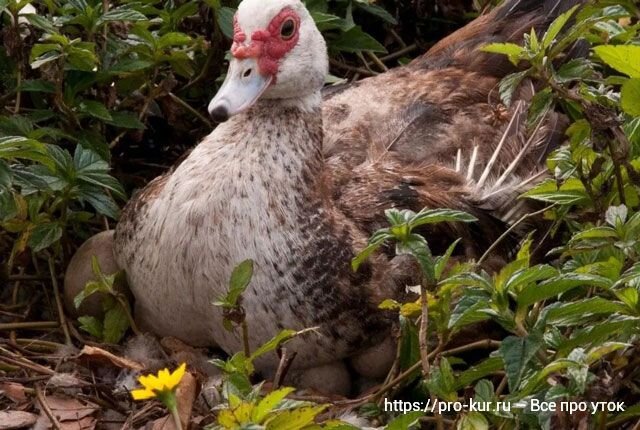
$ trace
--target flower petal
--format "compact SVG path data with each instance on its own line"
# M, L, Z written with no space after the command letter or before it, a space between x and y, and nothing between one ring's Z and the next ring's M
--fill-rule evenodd
M163 384L161 382L156 376L152 375L143 375L138 378L138 381L142 384L144 388L152 391L155 390L162 390L162 388Z
M144 400L152 398L153 398L157 395L152 391L147 389L137 389L131 391L131 394L134 400Z
M186 363L182 363L170 376L170 382L171 386L168 388L172 389L178 385L183 377L185 373L186 369Z

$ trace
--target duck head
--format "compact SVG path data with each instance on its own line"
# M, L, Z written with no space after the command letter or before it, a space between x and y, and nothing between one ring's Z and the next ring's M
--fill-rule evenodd
M320 90L323 86L325 77L328 72L328 59L324 40L308 11L300 0L245 0L240 4L234 19L234 36L231 52L232 57L224 83L209 105L208 110L213 119L220 122L225 121L230 117L246 110L255 104L258 99L280 99L289 104L307 110L318 107L320 103Z

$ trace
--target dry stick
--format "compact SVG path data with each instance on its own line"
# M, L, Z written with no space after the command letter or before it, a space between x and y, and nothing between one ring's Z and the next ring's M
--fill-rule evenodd
M496 396L500 396L506 387L507 385L508 380L506 374L502 379L497 388L495 392Z
M39 384L36 384L35 389L36 396L40 405L42 409L45 414L49 419L52 425L55 430L60 430L61 426L58 420L53 413L47 402L41 387Z
M251 354L250 349L249 340L248 325L246 321L246 318L243 318L241 325L242 331L243 348L244 348L245 357L250 357Z
M281 356L279 364L275 375L272 387L272 391L277 389L280 385L284 379L291 365L297 354L295 351L290 357L287 350L284 346L281 350Z
M18 295L20 287L20 281L16 281L14 285L14 288L12 292L12 305L14 306L17 304L18 300ZM16 337L16 333L13 329L9 335L9 339L10 337L11 341L15 342ZM24 275L24 268L21 268L19 272L20 275ZM17 323L18 321L13 320Z
M390 32L391 36L398 42L403 49L407 47L406 43L405 43L395 30L391 29Z
M376 54L370 51L366 51L367 56L384 72L388 71L388 69L386 66Z
M412 44L390 54L380 58L380 60L384 62L396 59L410 53L418 48L416 44Z
M512 225L495 241L492 244L485 252L481 257L476 264L476 266L481 266L482 264L489 255L497 246L501 242L518 227L521 223L530 218L540 215L549 210L555 206L555 204L544 208L535 212L529 213L524 215L519 219Z
M72 345L72 342L63 308L58 282L55 273L55 268L53 259L50 255L48 258L48 262L54 293L59 320L65 336L66 344L68 345Z
M38 321L36 322L24 322L4 323L0 323L0 331L11 331L24 329L27 330L43 330L47 329L58 328L61 324L57 321Z
M330 59L330 63L331 65L342 69L345 70L357 73L367 76L372 76L376 75L376 73L362 68L353 66L346 64L334 59Z
M55 374L53 370L46 367L30 361L24 358L21 359L8 357L4 355L0 355L0 360L9 364L34 371L41 374L51 376Z

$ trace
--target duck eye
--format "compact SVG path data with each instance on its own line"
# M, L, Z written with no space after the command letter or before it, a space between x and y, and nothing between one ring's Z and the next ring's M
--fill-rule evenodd
M280 34L282 39L284 40L288 40L292 38L294 34L296 29L296 25L293 19L288 19L282 24Z

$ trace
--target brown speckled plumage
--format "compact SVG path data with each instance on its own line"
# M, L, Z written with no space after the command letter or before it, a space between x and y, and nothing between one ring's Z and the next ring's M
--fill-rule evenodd
M468 211L479 218L479 223L468 225L440 225L424 233L437 250L463 236L462 253L473 257L502 232L498 200L483 201L483 190L473 186L503 135L507 136L496 167L496 177L517 154L528 137L519 122L507 130L512 116L524 117L524 106L533 94L531 84L524 85L513 108L502 115L495 114L498 105L497 82L511 69L502 59L476 51L481 44L491 40L516 40L529 27L548 21L532 1L509 1L523 5L510 15L500 10L481 18L439 44L410 65L340 88L330 88L325 92L322 114L317 110L308 112L270 100L260 100L254 107L219 126L172 172L153 181L127 205L115 234L117 262L126 269L136 300L136 314L158 333L175 336L193 344L218 344L231 353L243 349L239 335L222 329L222 311L211 304L223 294L232 268L247 257L255 260L254 280L243 298L253 349L284 328L298 329L319 328L287 346L298 354L293 366L305 368L351 356L385 338L394 316L376 308L383 299L402 296L407 279L415 276L384 253L375 256L354 274L349 262L365 245L370 233L385 225L383 211L390 207L414 209L448 207ZM558 142L563 122L553 113L537 131L536 143L512 175L518 181L539 170L541 157ZM455 168L456 155L467 163L476 147L478 171L469 175ZM274 354L258 364L263 371L272 372L278 362Z

